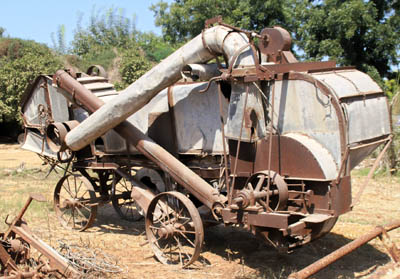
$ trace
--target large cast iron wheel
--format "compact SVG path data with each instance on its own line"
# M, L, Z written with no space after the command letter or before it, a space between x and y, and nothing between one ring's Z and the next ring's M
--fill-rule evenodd
M189 198L178 192L165 192L157 195L151 202L147 212L145 225L147 238L157 259L164 264L179 265L182 267L186 267L196 261L200 254L202 247L204 236L203 226L199 212Z
M144 212L143 210L136 202L131 196L132 188L132 184L127 180L123 177L118 176L120 175L115 174L112 186L112 204L115 210L120 217L125 220L130 221L137 221L143 218Z
M96 200L95 192L90 190L92 186L88 179L80 175L74 174L70 174L61 178L57 184L54 193L54 208L57 217L61 224L66 228L81 231L83 231L91 226L96 218L97 210L97 205L93 205Z

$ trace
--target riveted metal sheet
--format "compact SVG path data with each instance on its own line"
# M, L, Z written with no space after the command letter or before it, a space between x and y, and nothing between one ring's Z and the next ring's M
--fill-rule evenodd
M275 82L275 104L274 125L278 130L281 135L293 133L306 135L322 145L329 153L334 158L336 165L340 165L341 157L339 123L335 110L329 97L325 95L312 83L302 80L283 80Z
M230 100L227 122L226 129L226 138L240 140L246 142L254 142L265 137L267 133L267 128L266 130L263 102L261 94L258 88L253 84L236 83L232 85L232 92ZM246 108L245 109L246 97L246 86L249 86ZM242 123L243 115L244 113L245 122L243 125L243 129L241 129Z
M336 178L338 174L339 169L332 155L322 144L318 142L314 139L304 135L295 133L288 133L290 134L285 134L285 136L293 139L299 142L307 148L309 152L311 152L323 171L326 179L328 180L332 180Z
M350 102L343 103L342 106L346 109L348 117L348 130L349 144L351 144L379 137L390 134L390 117L388 111L386 96L382 96L373 98L353 100Z
M38 131L34 131L29 129L26 130L26 135L25 140L21 148L27 150L46 156L54 158L57 158L57 154L51 150L49 146L48 145L46 140L44 140L44 136L38 133Z
M39 111L39 106L43 106L44 110L48 112L48 105L46 101L46 90L44 86L41 86L43 82L47 82L45 77L40 77L40 80L36 84L34 88L29 93L29 97L26 101L23 108L22 112L26 121L30 125L39 125L43 124L43 115Z
M69 120L68 103L67 99L66 99L60 94L57 91L52 85L51 87L51 82L52 81L48 80L48 86L50 101L53 120L56 122L62 122L67 121Z
M313 77L323 82L329 86L336 95L340 98L357 95L362 95L366 93L375 92L382 92L379 86L366 74L354 69L349 70L333 71L312 74Z
M207 83L194 83L185 85L177 85L172 88L172 102L175 124L178 151L179 153L192 154L206 153L211 154L223 154L223 145L219 110L218 89L216 84L212 83L208 91L201 93L198 92L206 88ZM226 116L228 108L228 101L223 97L223 115Z

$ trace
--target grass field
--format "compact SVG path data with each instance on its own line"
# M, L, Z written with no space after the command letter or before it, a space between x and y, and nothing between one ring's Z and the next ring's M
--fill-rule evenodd
M246 231L218 226L206 230L205 245L200 261L190 269L182 270L163 265L156 261L148 245L140 246L146 241L143 221L131 223L119 219L111 206L105 206L99 209L94 226L85 232L73 232L62 228L55 216L52 206L52 196L55 185L62 175L61 171L51 173L48 178L43 179L50 167L42 164L38 156L32 153L20 150L17 145L2 145L0 149L0 233L8 227L3 221L7 215L15 216L28 198L29 193L40 192L46 197L47 202L41 203L34 201L24 217L33 231L46 242L57 249L59 241L99 251L110 255L117 265L124 270L120 273L90 274L85 277L100 278L232 278L240 279L251 278L285 278L292 272L308 265L325 255L364 234L378 225L383 225L400 219L400 178L379 177L370 182L360 202L353 211L340 217L338 222L329 235L287 255L280 255L273 249L264 245ZM316 275L312 278L360 278L371 273L378 267L389 263L390 259L387 255L379 239L375 239ZM364 171L360 170L353 173L353 195L355 195L365 180ZM400 246L400 229L390 233L391 238Z

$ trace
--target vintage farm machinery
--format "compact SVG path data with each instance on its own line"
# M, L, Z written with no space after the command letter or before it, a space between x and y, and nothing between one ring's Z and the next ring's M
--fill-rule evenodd
M35 235L29 228L27 224L22 218L32 201L34 200L43 202L45 199L41 194L30 194L29 198L19 213L10 223L6 222L9 226L5 232L0 234L0 279L41 278L81 278L81 274L73 267L69 261ZM39 255L33 256L34 252Z
M111 201L121 217L133 221L145 216L147 238L157 258L164 263L187 266L199 257L204 237L203 224L241 225L279 250L286 251L309 242L329 232L339 216L352 209L350 171L380 145L391 141L391 126L387 99L379 86L367 75L351 67L336 67L335 62L298 62L290 51L291 41L289 33L280 27L266 28L259 34L227 25L218 18L208 21L202 33L164 60L119 94L101 73L97 76L73 73L60 70L53 76L39 76L27 90L22 103L22 113L26 132L23 147L38 153L55 162L64 162L72 165L72 173L68 173L55 185L54 208L63 225L80 230L88 228L95 218L97 206Z

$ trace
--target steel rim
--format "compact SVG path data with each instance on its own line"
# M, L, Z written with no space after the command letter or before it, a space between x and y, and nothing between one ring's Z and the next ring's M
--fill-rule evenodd
M174 265L178 265L182 267L186 267L196 261L200 254L204 238L203 226L200 215L193 203L184 195L178 192L166 192L158 195L151 201L146 217L146 233L149 242L157 259L164 264Z
M91 204L96 198L95 192L88 190L91 186L90 182L81 175L72 174L62 177L57 184L54 193L54 208L57 217L63 227L75 230L82 231L90 227L93 223L96 217L97 211L97 206Z
M123 177L122 178L115 174L112 187L112 204L115 210L120 217L125 220L130 221L137 221L143 218L144 214L143 210L131 196L132 188L132 184L128 180Z

